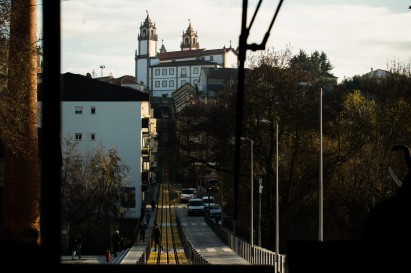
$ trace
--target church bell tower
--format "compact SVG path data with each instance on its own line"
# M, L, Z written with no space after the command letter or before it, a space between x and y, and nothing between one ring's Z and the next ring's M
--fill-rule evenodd
M197 32L192 28L191 22L189 19L189 25L186 31L184 32L183 30L182 41L180 46L181 48L181 50L195 50L199 49L199 44Z
M146 11L147 15L146 19L140 26L140 30L137 38L138 42L138 49L135 55L135 69L136 79L138 83L143 82L147 86L149 85L148 80L150 60L151 59L156 57L158 53L157 45L158 39L155 23L152 22L149 16L148 11Z

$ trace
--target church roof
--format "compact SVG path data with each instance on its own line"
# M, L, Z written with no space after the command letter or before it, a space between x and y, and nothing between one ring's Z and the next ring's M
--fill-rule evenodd
M171 59L176 59L194 57L198 57L207 55L222 54L223 54L231 50L235 51L231 48L222 48L220 49L214 49L208 50L204 49L190 50L175 51L167 52L159 54L160 61Z
M210 65L211 66L215 66L219 64L214 63L216 62L201 60L185 60L187 61L168 62L160 63L156 65L152 65L152 67L161 67L186 66L191 66L195 65L202 66L206 66Z

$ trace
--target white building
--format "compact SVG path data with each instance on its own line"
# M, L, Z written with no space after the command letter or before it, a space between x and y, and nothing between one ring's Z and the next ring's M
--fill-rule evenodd
M148 94L133 89L107 83L77 74L65 73L62 80L63 86L61 105L61 121L62 138L73 137L79 144L79 148L83 154L90 153L101 143L106 150L115 148L123 164L130 168L126 182L125 192L133 198L129 206L123 206L125 209L124 218L140 218L140 209L144 194L142 188L147 185L150 179L150 158L147 152L150 141L150 125L154 126L150 120L151 111Z
M208 50L200 48L198 36L197 32L193 29L190 21L188 28L183 32L182 39L180 46L180 51L167 52L163 44L158 51L158 38L156 26L147 14L145 21L141 24L138 36L138 49L135 54L135 73L137 82L143 84L149 89L151 96L158 97L165 95L171 97L172 93L186 83L190 83L193 86L199 86L200 74L203 67L224 68L238 68L238 54L231 46L228 48L214 49Z

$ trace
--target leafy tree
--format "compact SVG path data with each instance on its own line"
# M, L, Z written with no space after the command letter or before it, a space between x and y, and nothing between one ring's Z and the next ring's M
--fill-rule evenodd
M309 55L305 51L300 49L299 53L291 58L290 63L290 67L298 67L305 71L313 74L317 77L325 76L329 75L331 70L334 68L330 62L327 56L324 52L319 52L316 50Z
M315 52L309 56L303 51L293 57L289 49L279 52L270 49L250 56L245 81L243 136L254 140L254 181L263 178L262 209L262 246L274 250L275 210L276 146L276 126L278 122L279 154L280 251L284 253L287 241L318 239L318 191L320 145L319 118L320 88L332 67L325 53ZM360 237L363 223L375 203L394 193L395 185L388 173L388 166L396 166L396 173L402 174L403 158L396 158L391 151L393 144L400 143L411 144L410 78L409 65L393 67L388 75L382 78L358 77L327 89L322 98L323 134L324 240L354 240ZM220 186L227 204L232 204L233 180L233 138L235 134L235 90L228 90L219 97L218 105L214 108L207 106L200 119L194 111L187 116L196 127L186 127L182 124L180 130L192 131L192 135L207 134L207 147L214 151L201 160L216 162L215 168L224 182ZM236 225L236 233L245 239L249 239L250 183L250 148L245 142L241 149L241 159L239 197L239 215ZM301 81L311 82L312 86L300 86ZM229 206L223 209L229 216L231 211Z
M78 149L76 143L70 138L64 139L63 148L62 185L62 207L61 218L65 221L70 223L71 230L80 231L83 235L84 240L90 240L108 233L109 223L115 219L119 210L120 199L125 182L126 176L129 169L126 165L121 164L121 160L118 155L116 149L111 149L106 152L101 144L95 149L91 155L82 154Z

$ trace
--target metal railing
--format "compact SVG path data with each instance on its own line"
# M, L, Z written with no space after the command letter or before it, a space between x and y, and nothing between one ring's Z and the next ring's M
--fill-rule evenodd
M245 259L252 264L257 265L268 265L273 266L274 270L277 268L276 263L276 253L274 252L249 243L235 236L229 232L218 225L216 223L214 220L207 216L205 216L205 221L209 226L217 235L223 241L234 251L239 255ZM286 256L278 253L278 273L285 273Z

